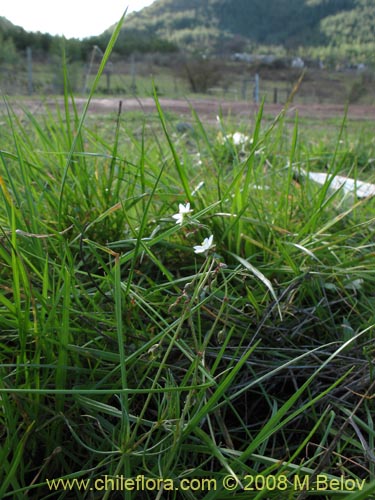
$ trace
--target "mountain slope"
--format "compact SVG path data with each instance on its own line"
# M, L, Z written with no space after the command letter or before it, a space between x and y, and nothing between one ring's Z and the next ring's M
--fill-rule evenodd
M375 0L219 0L156 0L152 5L137 13L129 15L125 21L124 29L134 35L150 34L173 42L186 49L205 49L222 48L224 42L236 37L251 46L260 45L279 45L289 48L296 48L300 46L336 46L342 43L370 43L375 41Z
M350 44L354 42L361 44L367 44L374 43L375 39L375 2L372 0L358 0L355 8L343 12L339 12L322 20L321 25L321 30L327 39L329 39L332 45Z

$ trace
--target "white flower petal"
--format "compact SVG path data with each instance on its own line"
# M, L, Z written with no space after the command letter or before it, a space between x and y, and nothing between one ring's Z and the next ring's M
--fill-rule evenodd
M240 145L245 143L248 142L249 138L249 137L239 132L235 132L232 137L233 139L233 143L236 145Z
M184 215L192 212L192 210L190 208L190 203L185 204L187 205L179 204L179 213L172 215L172 219L173 217L176 221L176 224L182 225Z
M190 203L185 204L187 205L179 204L179 213L182 214L190 213L193 211L190 208Z
M176 224L180 224L181 225L183 221L183 215L180 213L176 214L175 214L171 217L175 219L176 219Z
M213 245L213 235L212 235L209 237L204 239L204 240L201 245L198 245L194 246L194 252L198 254L201 253L203 253L209 250Z
M206 249L202 246L201 245L198 245L194 246L194 252L197 254L205 252Z

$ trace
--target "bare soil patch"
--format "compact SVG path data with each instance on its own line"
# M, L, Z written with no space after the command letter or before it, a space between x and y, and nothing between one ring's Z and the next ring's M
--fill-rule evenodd
M229 115L245 117L254 115L260 107L256 104L244 101L228 101L209 99L176 99L160 98L160 103L163 110L183 115L190 115L193 108L199 116L205 119L213 119L220 111L225 115ZM120 100L122 103L122 112L132 111L155 112L156 108L153 98L118 98L95 98L90 101L89 113L102 114L117 112ZM319 119L338 118L343 117L345 112L345 106L334 104L297 104L290 105L287 115L293 116L297 110L299 116ZM43 112L45 105L54 108L57 103L63 105L62 100L45 100L27 99L20 102L12 103L13 108L17 110L27 109L33 113ZM348 117L352 119L365 120L375 120L375 106L350 105L348 109ZM265 114L276 116L284 107L280 104L265 104ZM75 102L80 110L87 101L83 98L76 98Z
M259 108L258 105L244 101L227 101L208 99L194 99L184 100L161 98L160 103L163 110L170 111L181 115L190 114L193 108L201 117L211 118L216 116L220 111L226 115L230 114L237 116L250 116L257 112ZM93 99L90 105L90 111L95 113L110 112L117 111L120 100L122 101L122 111L128 111L142 110L145 112L156 112L155 101L151 98L133 99L118 99ZM294 115L297 109L300 116L324 119L344 116L345 110L345 105L311 104L292 104L288 110L288 114ZM356 119L375 119L375 107L371 107L358 105L350 105L348 111L348 117ZM265 104L265 113L271 115L276 115L281 112L283 108L283 104Z

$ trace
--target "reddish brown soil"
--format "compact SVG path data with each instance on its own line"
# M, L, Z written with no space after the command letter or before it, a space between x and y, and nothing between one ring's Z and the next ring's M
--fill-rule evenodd
M230 114L234 116L252 116L260 107L253 103L236 101L224 101L203 99L183 100L161 98L160 103L163 110L170 111L180 114L191 114L192 107L199 116L210 118L215 117L221 110L225 115ZM322 118L343 117L345 112L345 105L323 105L319 104L313 105L292 104L288 110L288 114L294 115L297 109L299 115L303 117ZM138 100L134 99L122 99L122 110L127 111L142 110L146 112L152 112L156 110L155 104L153 98L143 98ZM91 112L99 113L118 110L120 98L115 99L93 99L90 105ZM348 112L348 117L355 119L375 119L375 107L371 107L356 105L350 105ZM275 116L283 109L283 105L267 104L265 107L265 114Z
M220 111L225 115L245 117L254 115L259 107L255 104L241 101L222 101L210 99L175 99L161 98L160 103L163 110L183 115L191 115L191 108L195 110L200 117L207 119L213 119ZM135 111L154 112L156 108L153 98L128 98L124 99L118 98L93 98L90 104L89 113L102 114L117 112L120 100L122 101L122 112ZM287 111L287 115L294 116L297 109L299 116L321 119L332 118L340 118L344 116L345 110L345 105L317 104L292 104ZM348 117L352 119L358 119L375 120L375 106L350 105L348 111ZM46 104L51 107L56 106L56 101L49 100L39 101L31 100L22 100L22 107L32 112L42 112ZM266 115L276 116L284 107L278 104L266 104L264 111ZM80 110L87 101L83 98L76 98L75 102ZM13 103L14 108L20 108L17 102Z

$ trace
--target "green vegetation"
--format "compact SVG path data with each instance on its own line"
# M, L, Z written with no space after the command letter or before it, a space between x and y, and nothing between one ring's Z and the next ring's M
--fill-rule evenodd
M283 56L300 54L306 57L320 58L325 61L365 62L374 65L375 11L373 0L251 0L167 0L157 0L150 6L127 16L116 46L116 52L124 57L134 52L147 53L172 53L178 51L186 53L227 54L244 51L257 53L262 52ZM29 33L11 23L4 18L0 18L0 39L4 40L0 47L0 64L9 51L3 44L11 44L13 49L23 53L29 45L41 57L46 57L56 44L61 42L61 38L41 33ZM113 30L109 27L103 34L81 40L71 39L66 42L69 60L87 60L94 44L104 51Z
M286 120L284 112L272 121L263 119L262 110L250 121L238 125L220 118L215 126L205 126L192 111L192 128L182 128L158 106L157 117L129 121L121 112L97 121L86 120L87 109L116 37L115 31L81 116L69 92L66 71L64 110L46 111L40 119L30 112L20 119L8 103L8 116L2 116L0 162L2 210L0 214L0 356L1 498L99 498L232 499L233 493L224 489L224 477L232 476L231 485L238 481L236 498L304 498L300 486L322 474L337 482L342 478L366 485L350 494L352 499L375 498L373 365L374 347L374 200L343 197L342 192L331 192L329 178L323 187L293 178L300 169L323 170L372 181L375 142L367 124L333 123L317 131L309 124ZM135 478L139 475L172 481L143 493L93 491L107 478ZM88 485L93 490L51 491L47 483L59 478L99 481ZM205 489L183 489L187 479L214 478L217 488ZM241 486L253 486L245 476L258 476L256 491L244 491ZM197 254L200 245L212 236L212 246ZM337 498L346 498L346 492L339 490ZM324 489L319 498L331 498Z
M285 55L286 51L295 54L297 50L306 57L319 57L324 60L333 57L337 60L362 61L373 62L375 31L374 17L375 13L373 0L290 0L286 1L274 0L238 0L234 2L230 0L158 0L149 7L136 14L131 14L125 22L124 30L142 36L151 34L169 40L186 49L220 53L218 54L246 51L255 53L260 51Z
M267 103L275 101L284 102L299 74L291 66L295 56L301 57L309 71L306 75L300 96L303 103L320 102L373 104L374 39L374 6L371 0L293 0L287 1L265 0L204 0L158 0L149 7L126 17L111 58L111 65L100 86L100 94L151 96L151 78L157 81L158 95L186 96L189 92L243 100L250 100L255 73L260 74L263 95ZM29 33L0 17L0 86L5 94L62 94L64 87L61 53L68 67L71 87L75 92L85 92L91 75L95 74L100 54L104 52L112 33L113 27L98 36L82 39L65 39L41 33ZM26 50L29 46L32 50L32 65L27 61ZM241 55L234 62L233 55ZM337 75L337 70L348 72Z

